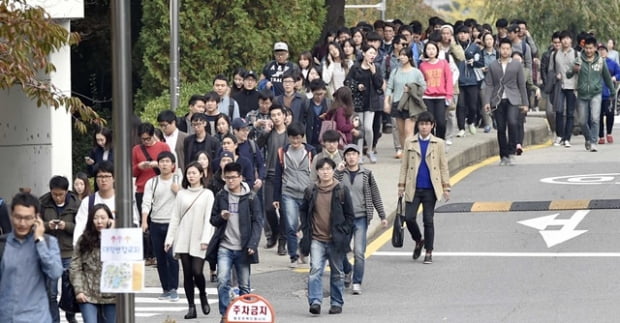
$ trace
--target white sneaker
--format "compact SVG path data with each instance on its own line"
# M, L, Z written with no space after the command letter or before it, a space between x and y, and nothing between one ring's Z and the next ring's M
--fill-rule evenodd
M475 135L477 130L475 125L473 124L469 124L468 127L469 132L473 135Z
M571 146L570 142L567 140L565 140L564 143L563 142L565 148L570 148Z
M445 142L447 146L448 144L448 146L453 144L453 143L451 139L447 139Z
M358 295L362 294L361 284L353 284L352 287L352 292L354 295Z
M459 137L464 137L465 135L465 130L459 130L456 136Z
M593 144L595 143L591 144L591 146L590 151L593 152L597 152L597 144Z
M553 145L554 146L558 146L562 145L562 138L560 137L556 137L554 142Z
M375 153L371 151L370 150L367 154L368 158L370 161L370 163L374 164L378 161L377 160Z

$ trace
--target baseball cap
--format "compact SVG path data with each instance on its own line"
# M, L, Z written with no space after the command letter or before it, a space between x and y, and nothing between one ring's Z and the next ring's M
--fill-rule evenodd
M274 51L288 51L288 47L286 43L282 42L276 42L274 45Z
M222 151L219 156L220 160L224 158L230 158L234 160L234 156L232 152L226 151Z
M520 32L520 28L519 25L515 24L511 24L513 25L508 26L507 31L509 32L513 32L517 33Z
M251 71L248 71L243 74L243 78L245 79L251 77L255 79L256 80L258 79L256 73L254 71L250 70Z
M241 118L234 118L232 122L232 128L236 130L250 126L249 125L249 124L245 119Z
M344 147L343 151L345 155L349 150L353 150L360 154L361 154L361 150L358 145L354 144L348 144Z

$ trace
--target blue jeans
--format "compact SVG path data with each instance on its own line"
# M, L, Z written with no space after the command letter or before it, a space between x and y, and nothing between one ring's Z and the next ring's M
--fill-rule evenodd
M602 95L598 94L588 100L584 100L578 97L578 106L579 120L584 137L587 142L593 143L597 143L599 131L599 123L602 99Z
M343 299L344 285L344 274L342 266L345 255L341 252L337 252L335 248L331 242L324 242L316 240L312 240L310 254L310 271L308 281L308 301L310 305L322 303L323 293L322 278L325 266L327 260L329 260L331 270L330 273L330 305L342 307L344 303Z
M164 224L151 222L149 228L153 248L153 252L157 260L157 269L160 282L164 292L177 289L179 284L179 261L173 257L172 248L166 253L164 250L164 244L168 229L169 224Z
M57 323L60 322L60 314L58 304L58 290L59 292L58 283L59 279L53 280L47 280L50 300L49 305L53 323ZM71 257L66 258L61 258L64 271L65 270L68 270L71 262ZM66 313L67 318L74 315L74 313Z
M282 197L282 206L284 211L285 225L285 235L287 242L287 247L290 259L295 261L298 257L297 251L298 247L298 239L297 234L299 227L299 209L302 205L303 199L299 199L283 194Z
M230 300L230 290L231 270L234 268L236 272L239 290L240 295L250 294L250 264L248 260L247 250L230 250L221 246L218 251L217 260L218 291L219 307L219 311L221 315L224 315L229 304Z
M363 280L365 263L365 255L367 240L368 218L364 216L362 217L357 217L354 219L353 234L354 245L353 249L354 253L354 264L353 268L345 255L344 259L343 270L347 274L353 270L352 284L361 284Z
M85 323L116 323L116 313L115 304L101 304L83 303L79 304L83 319Z

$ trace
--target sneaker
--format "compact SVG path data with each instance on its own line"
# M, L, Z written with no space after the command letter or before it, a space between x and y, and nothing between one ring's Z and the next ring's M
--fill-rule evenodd
M447 144L445 145L449 145L448 146L453 144L452 140L450 139L446 139L445 143Z
M352 289L353 296L354 295L358 295L362 294L362 291L361 284L353 284Z
M393 130L393 127L391 123L387 123L383 125L383 130L382 128L384 134L391 134Z
M591 143L591 147L590 150L592 152L597 152L597 145L593 143L592 145Z
M465 135L465 130L459 130L456 136L459 137L464 137Z
M309 311L311 314L316 315L320 314L321 310L321 305L319 304L313 304L311 305L310 306Z
M342 312L342 307L338 306L331 306L328 313L331 314L341 314Z
M567 140L566 139L563 143L564 147L566 148L570 148L571 146L570 142Z
M367 154L368 158L370 161L370 163L374 164L378 161L377 160L376 156L374 152L369 151Z
M424 262L422 263L427 264L431 264L433 263L432 258L432 254L429 252L428 251L425 255Z
M345 274L344 281L344 286L345 288L349 288L351 286L352 280L352 276L353 272L352 271L350 272Z
M488 125L484 127L484 133L489 133L491 131L492 127Z
M563 141L561 137L556 137L554 141L553 146L561 146Z
M469 132L473 135L475 135L477 131L476 126L473 124L469 124L468 128Z
M585 144L585 149L588 151L592 150L591 149L592 144L588 141L586 141Z
M283 256L287 254L286 246L284 241L283 240L279 240L278 243L277 253L279 256Z
M172 302L176 302L180 300L180 298L176 290L173 290L169 291L169 300Z
M500 166L507 166L509 163L510 162L508 157L501 157L501 159L499 165Z
M521 154L522 156L523 150L523 149L521 145L522 144L517 144L516 149L516 155L520 156Z
M395 159L399 159L402 158L402 149L398 149L396 152L395 157Z
M514 155L510 155L512 156L507 157L507 164L505 165L510 166L514 166Z
M300 264L306 264L307 262L306 257L302 255L300 255L297 260L297 263Z
M159 295L158 299L161 300L170 300L170 291L164 291L163 293Z
M599 137L598 144L605 144L605 138L601 137L600 139Z
M416 242L416 244L413 253L412 257L414 261L420 257L422 248L423 246L423 240L418 241L420 242Z
M613 136L610 134L609 133L606 137L607 143L612 144L614 141Z
M293 268L293 269L298 267L298 259L297 257L295 258L290 260L289 268Z

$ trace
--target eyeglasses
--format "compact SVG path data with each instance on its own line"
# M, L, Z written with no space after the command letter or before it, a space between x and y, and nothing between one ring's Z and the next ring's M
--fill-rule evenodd
M324 168L318 169L318 172L322 172L324 173L333 171L333 168L329 167L330 168Z
M168 123L160 123L159 126L162 130L163 129L167 128L170 124Z
M224 176L224 179L227 180L232 180L240 178L240 175L235 175L237 176Z
M405 47L409 45L408 43L400 43L400 45Z
M26 216L12 215L12 216L16 222L29 222L34 220L36 218L33 216Z
M96 176L96 179L103 180L109 180L113 178L113 176L111 175L100 175Z
M151 136L147 137L141 137L141 139L143 142L147 142L151 141L153 137Z
M199 127L204 125L204 122L192 122L191 125L193 127Z
M290 84L295 82L292 80L285 80L281 82L284 84Z

